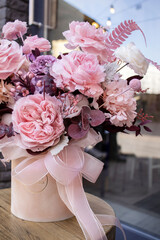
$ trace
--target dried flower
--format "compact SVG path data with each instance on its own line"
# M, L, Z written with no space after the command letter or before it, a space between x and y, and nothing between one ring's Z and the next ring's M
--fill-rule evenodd
M32 72L36 75L48 74L50 69L50 68L56 59L56 58L50 55L41 55L43 56L38 56L34 62L32 64L31 62L30 68L29 68L31 72Z
M3 103L8 103L13 104L14 102L12 94L15 90L14 86L11 84L7 84L7 82L4 82L2 79L0 82L0 104Z

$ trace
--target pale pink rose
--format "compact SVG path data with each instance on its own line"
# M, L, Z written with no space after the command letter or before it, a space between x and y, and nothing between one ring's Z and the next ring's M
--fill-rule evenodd
M24 42L24 46L23 47L26 52L27 49L27 54L30 48L30 52L32 50L35 50L37 47L41 53L42 52L49 51L51 47L50 43L47 39L43 38L39 38L36 34L35 36L31 36L26 38Z
M82 22L74 21L70 23L68 31L63 32L63 34L68 41L70 43L65 45L65 46L70 49L73 49L79 46L85 52L86 52L97 55L99 59L102 63L106 62L111 59L110 58L108 50L108 46L106 45L105 40L107 37L108 33L106 32L104 33L102 28L100 28L96 29L95 26L90 25L88 22Z
M111 113L106 116L110 118L110 121L113 125L122 127L126 125L127 127L131 126L137 114L135 111L136 111L136 101L134 97L134 91L128 87L126 80L121 80L117 81L109 82L104 93L104 98L103 96L104 103L104 107Z
M57 97L51 97L48 95L45 96L45 101L42 94L37 94L35 95L29 95L26 97L20 98L16 103L12 115L12 119L14 131L19 134L16 135L17 141L17 145L25 149L30 149L33 151L42 151L48 147L56 145L59 142L60 138L64 131L64 127L63 120L61 112L61 105L60 101L55 98Z
M9 40L15 40L19 37L23 36L27 31L27 29L26 22L18 21L20 20L16 20L13 22L9 22L4 25L2 29L2 34L3 32L4 38L5 38Z
M25 60L25 55L24 57L22 53L22 49L18 44L18 43L14 41L10 41L5 39L1 39L3 40L0 40L0 79L5 79L11 75L13 73L17 72L20 67L21 67Z
M72 92L76 90L78 90L85 95L89 97L98 97L103 93L103 89L101 87L100 83L104 81L105 78L104 67L100 65L96 56L92 54L89 54L78 51L73 51L66 55L62 55L62 59L59 59L55 62L53 64L50 71L50 74L55 78L54 81L55 82L57 87L64 89L66 89Z

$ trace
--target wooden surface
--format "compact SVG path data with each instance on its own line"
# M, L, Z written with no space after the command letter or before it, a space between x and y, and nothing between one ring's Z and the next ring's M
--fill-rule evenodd
M84 240L84 237L78 223L74 217L64 221L49 223L41 223L25 221L15 217L11 214L10 209L10 189L4 189L0 191L0 240L80 240ZM105 214L114 215L114 211L107 203L100 199L90 194L86 194L88 199L91 207L94 213L101 214ZM115 227L106 227L104 228L108 238L108 240L115 240Z

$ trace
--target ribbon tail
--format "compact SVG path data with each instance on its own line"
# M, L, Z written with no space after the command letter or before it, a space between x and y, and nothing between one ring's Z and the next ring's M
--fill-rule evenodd
M66 186L60 185L62 184L57 183L59 194L61 198L66 205L75 216L77 219L85 236L86 240L107 240L104 229L103 229L102 225L96 216L93 212L90 207L85 193L83 189L82 182L82 178L80 174L68 185Z
M123 235L124 239L125 240L126 240L126 236L124 231L119 220L117 220L119 219L111 215L96 214L97 217L103 226L108 225L112 225L118 227L121 231Z

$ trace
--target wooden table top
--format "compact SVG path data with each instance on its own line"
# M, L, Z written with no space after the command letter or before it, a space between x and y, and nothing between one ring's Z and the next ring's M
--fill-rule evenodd
M0 191L0 239L3 240L63 240L84 240L83 234L75 217L69 219L64 221L54 222L48 223L44 223L25 221L18 218L12 215L10 211L10 189L4 189ZM110 205L109 205L104 201L99 198L94 196L90 194L87 194L87 198L94 213L100 214L104 214L115 215L113 210ZM104 228L108 238L108 240L115 240L115 227L106 226Z

